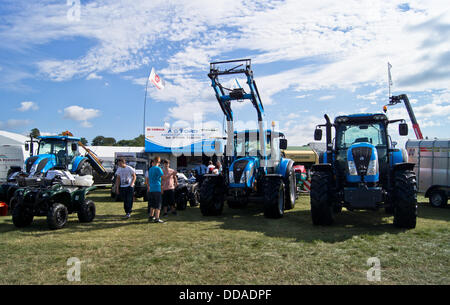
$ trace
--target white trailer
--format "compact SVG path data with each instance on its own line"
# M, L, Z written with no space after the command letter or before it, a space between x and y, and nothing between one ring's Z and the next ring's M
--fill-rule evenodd
M425 194L425 198L429 198L431 206L438 207L446 207L450 193L450 139L435 139L433 140L408 140L406 145L409 161L416 164L415 169L418 185L418 191Z
M29 156L29 152L25 151L24 145L13 145L5 144L0 146L0 181L3 182L7 180L8 173L10 173L10 169L12 168L20 171L24 164L25 159Z

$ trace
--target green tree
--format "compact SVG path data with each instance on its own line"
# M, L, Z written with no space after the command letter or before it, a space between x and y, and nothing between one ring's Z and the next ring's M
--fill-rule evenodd
M136 147L142 146L142 148L145 144L145 139L144 135L139 135L139 136L131 140L121 140L116 143L115 146L138 146Z
M34 138L36 138L40 136L40 132L38 128L33 128L30 133L30 136Z
M88 140L86 138L82 137L80 140L80 142L84 145L88 145Z
M116 144L116 142L115 138L111 137L97 136L92 140L91 144L94 146L112 146Z

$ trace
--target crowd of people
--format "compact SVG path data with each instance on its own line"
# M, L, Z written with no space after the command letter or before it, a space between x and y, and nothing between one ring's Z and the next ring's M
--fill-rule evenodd
M160 223L165 223L160 217L166 217L170 213L175 216L177 215L176 206L175 190L178 184L177 171L170 167L170 161L166 159L161 161L161 158L157 156L151 162L150 168L146 174L146 182L148 194L148 208L149 222ZM134 186L136 179L135 169L127 164L124 158L118 160L118 167L116 173L116 193L120 194L124 201L125 218L127 219L131 217L133 202ZM217 174L221 174L222 170L221 161L216 161L215 166L211 160L207 166L201 165L197 172L201 175L208 173Z

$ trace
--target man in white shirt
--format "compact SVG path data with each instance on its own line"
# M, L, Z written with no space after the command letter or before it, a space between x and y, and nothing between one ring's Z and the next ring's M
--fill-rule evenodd
M127 165L125 159L121 158L118 162L118 167L116 171L116 184L115 182L116 189L116 193L120 194L121 197L124 201L125 218L130 218L132 210L134 190L134 186L136 179L135 169Z

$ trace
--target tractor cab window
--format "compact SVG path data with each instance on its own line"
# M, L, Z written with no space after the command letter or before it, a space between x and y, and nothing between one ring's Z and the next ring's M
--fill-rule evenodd
M39 144L38 153L39 154L54 154L56 155L62 151L66 152L66 142L61 141L57 140L52 140L48 139L50 140L41 140Z
M257 156L262 157L260 151L261 147L260 149L259 134L254 132L252 133L240 133L235 135L235 152L237 156ZM270 137L267 137L266 142L266 154L270 155L271 149Z
M344 124L337 126L336 135L336 149L347 149L352 145L356 143L369 143L373 145L378 148L386 148L386 137L385 126L381 123L376 123L372 124L361 124L357 125L349 124Z

